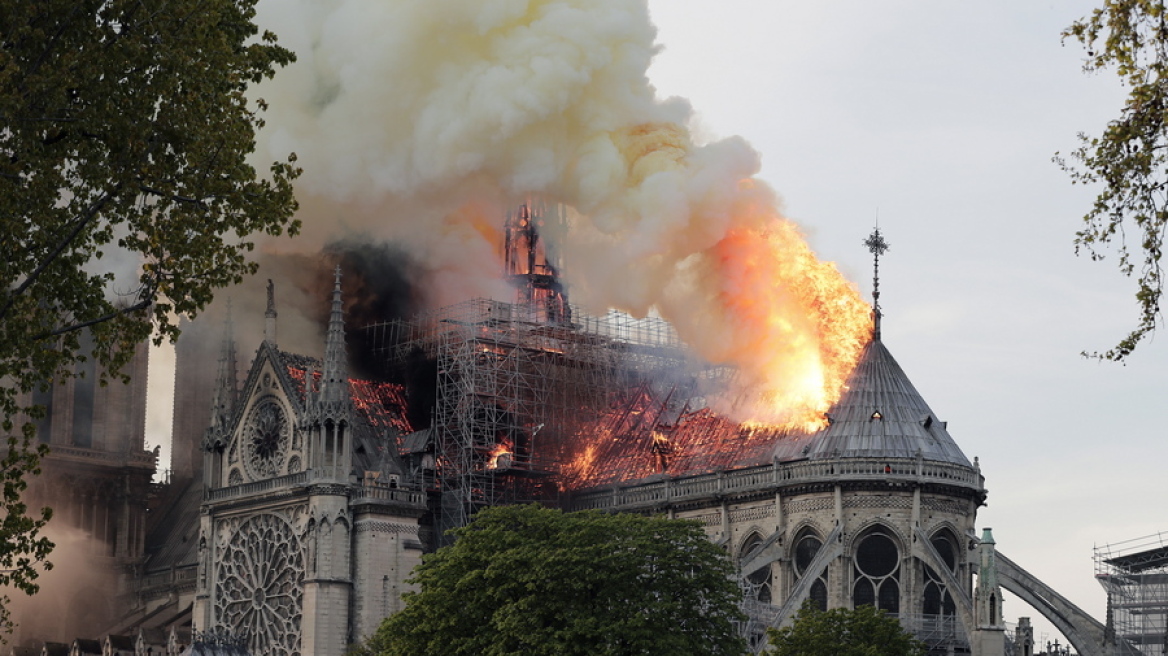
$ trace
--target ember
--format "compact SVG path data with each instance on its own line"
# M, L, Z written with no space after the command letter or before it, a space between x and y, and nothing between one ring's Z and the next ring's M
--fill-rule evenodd
M400 437L413 431L406 414L407 402L404 387L398 384L363 380L349 378L350 394L355 409L375 429L393 429L385 433L400 442ZM288 365L287 372L301 401L305 400L305 370L312 370L314 389L321 379L320 363L305 357L285 355L285 357L296 357L300 366ZM394 447L400 449L400 443Z
M504 442L495 446L489 453L486 465L488 469L508 469L512 467L514 454L510 445Z

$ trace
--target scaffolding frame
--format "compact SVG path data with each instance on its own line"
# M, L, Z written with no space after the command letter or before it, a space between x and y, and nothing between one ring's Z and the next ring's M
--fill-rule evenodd
M1094 547L1095 576L1107 593L1110 624L1120 645L1126 644L1146 656L1161 656L1168 652L1168 531L1116 543Z
M398 367L420 352L436 363L437 377L433 425L436 488L441 492L440 527L444 531L466 524L475 510L489 505L555 501L559 493L555 478L563 466L582 456L578 451L584 441L573 438L651 386L665 400L682 389L692 405L703 402L701 381L725 378L728 372L695 361L669 324L658 318L639 319L612 310L602 317L589 316L574 306L565 314L561 299L551 299L551 305L537 302L509 303L478 298L406 320L370 326L375 351Z

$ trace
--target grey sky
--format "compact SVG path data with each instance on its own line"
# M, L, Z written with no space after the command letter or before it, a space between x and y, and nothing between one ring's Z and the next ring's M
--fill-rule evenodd
M776 188L822 258L833 260L869 294L872 261L861 243L877 218L892 247L881 264L885 343L969 457L979 456L991 495L978 523L993 528L1000 550L1099 618L1104 616L1104 593L1093 580L1092 547L1168 529L1163 504L1168 495L1162 400L1168 392L1168 353L1164 335L1141 347L1128 366L1085 360L1078 352L1109 348L1134 325L1133 286L1107 262L1074 257L1072 237L1092 197L1050 162L1053 153L1073 149L1078 131L1097 133L1122 103L1122 91L1112 76L1082 74L1083 52L1076 43L1060 44L1059 31L1092 8L1092 2L794 2L767 0L649 0L663 50L649 73L661 94L689 97L708 135L743 135L764 155L762 176ZM1018 601L1006 607L1008 619L1035 614Z

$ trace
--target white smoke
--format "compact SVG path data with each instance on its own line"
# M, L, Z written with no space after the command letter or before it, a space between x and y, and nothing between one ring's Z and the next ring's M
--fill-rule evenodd
M770 230L779 220L774 192L753 177L759 170L759 155L741 138L695 144L687 127L693 115L686 100L657 98L646 72L658 47L644 0L260 0L258 22L298 54L298 62L255 91L271 105L258 150L259 161L276 161L295 151L305 172L298 186L306 237L299 247L310 249L348 229L408 243L430 274L430 296L440 304L474 296L503 296L497 232L503 212L530 194L570 207L576 219L567 235L549 235L562 255L573 300L597 312L612 306L641 316L656 310L713 361L752 365L751 351L784 351L759 332L777 332L736 310L742 280L725 272L727 256L752 257L724 246L734 232ZM767 292L766 304L786 304L797 317L781 323L782 330L808 331L813 352L823 326L802 315L820 300Z

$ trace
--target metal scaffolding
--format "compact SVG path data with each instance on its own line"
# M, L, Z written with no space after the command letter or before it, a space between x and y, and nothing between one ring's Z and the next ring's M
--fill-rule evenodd
M1158 533L1154 535L1097 547L1094 552L1097 579L1107 592L1109 608L1109 622L1120 645L1127 645L1146 656L1160 656L1168 652L1168 533Z
M537 299L514 304L477 298L409 321L380 324L369 328L376 349L401 369L411 359L426 358L436 370L435 402L430 431L433 441L436 486L442 494L441 530L464 525L475 510L488 505L554 500L558 492L555 478L564 466L584 457L587 441L573 438L650 388L658 398L668 398L680 389L689 398L700 398L697 381L717 375L691 359L669 323L653 318L639 319L614 311L602 317L590 317L572 306L566 313L560 297L548 297L551 307Z

